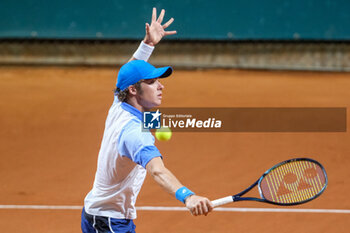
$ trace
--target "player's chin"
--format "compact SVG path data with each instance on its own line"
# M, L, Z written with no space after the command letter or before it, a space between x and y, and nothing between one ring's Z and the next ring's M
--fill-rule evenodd
M159 107L161 104L161 100L156 100L158 101L154 101L149 107L150 109Z
M160 105L161 105L162 101L162 100L163 99L159 98L155 100L154 103L156 106L156 107Z

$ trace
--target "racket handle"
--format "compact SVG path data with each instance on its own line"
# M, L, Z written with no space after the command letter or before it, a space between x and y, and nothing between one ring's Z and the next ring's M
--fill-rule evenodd
M233 202L233 198L232 196L228 196L223 198L217 199L212 201L213 206L215 207L227 204Z

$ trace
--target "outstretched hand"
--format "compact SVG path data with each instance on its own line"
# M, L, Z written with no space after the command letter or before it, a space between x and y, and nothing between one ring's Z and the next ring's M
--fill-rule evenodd
M152 19L151 24L146 23L146 34L143 42L151 46L154 46L160 42L160 41L164 36L176 34L178 32L174 31L165 31L165 29L175 20L172 18L164 24L163 25L161 24L163 20L165 14L165 10L163 8L157 20L157 15L156 8L153 8Z
M206 215L214 209L213 204L207 198L195 195L192 195L187 198L185 202L186 206L193 216Z

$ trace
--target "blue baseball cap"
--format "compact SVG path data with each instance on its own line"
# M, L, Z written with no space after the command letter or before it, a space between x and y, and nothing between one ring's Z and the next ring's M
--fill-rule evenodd
M173 70L170 66L158 68L155 68L154 66L143 60L133 60L123 65L119 71L116 85L117 87L117 91L121 91L143 79L163 78L167 77L171 75Z

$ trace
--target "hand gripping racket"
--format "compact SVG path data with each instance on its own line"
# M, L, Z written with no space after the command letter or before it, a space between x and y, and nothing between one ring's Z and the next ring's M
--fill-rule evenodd
M328 181L327 175L323 166L318 162L314 160L306 158L295 158L280 163L268 170L253 184L245 190L233 196L229 196L212 201L214 207L238 201L255 201L264 202L277 205L287 205L285 206L302 204L312 200L319 196L326 189ZM251 197L241 197L255 187L257 184L261 198Z

